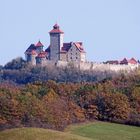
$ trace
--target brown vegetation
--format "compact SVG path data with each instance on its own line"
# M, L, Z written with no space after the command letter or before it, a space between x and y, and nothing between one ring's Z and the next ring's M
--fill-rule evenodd
M65 128L68 124L80 122L84 122L85 120L89 120L96 119L114 122L125 123L135 125L140 125L140 86L139 82L140 77L135 75L127 77L123 75L121 77L110 80L103 81L99 83L79 83L75 84L69 83L57 83L53 81L43 82L38 82L27 84L21 87L6 83L1 83L0 88L0 128L3 129L13 127L29 126L38 127L50 128L55 129L61 129Z

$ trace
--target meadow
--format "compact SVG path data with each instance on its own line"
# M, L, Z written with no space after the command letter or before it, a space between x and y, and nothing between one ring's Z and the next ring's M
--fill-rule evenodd
M93 122L95 123L91 123L82 125L73 125L69 126L66 130L66 132L70 132L71 134L75 134L81 136L92 139L93 140L139 140L140 138L140 127L138 127L126 125L112 123L102 122Z
M70 126L66 128L64 132L56 131L47 129L37 128L20 128L5 130L0 132L0 140L139 140L140 136L140 127L131 126L119 124L103 122L93 122L95 123L78 124L74 125L70 125Z
M67 133L51 130L39 128L15 128L17 129L6 130L2 132L0 132L0 140L91 140L80 136Z

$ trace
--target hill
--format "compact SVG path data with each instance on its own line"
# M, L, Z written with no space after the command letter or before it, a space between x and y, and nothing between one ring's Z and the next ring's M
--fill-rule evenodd
M77 136L75 135L62 132L45 129L35 128L19 128L17 129L6 130L1 132L0 133L0 140L90 140L90 139L82 137L77 135Z
M11 129L3 131L0 132L0 140L139 140L140 134L140 127L131 126L118 124L113 123L101 122L93 122L95 123L91 123L74 125L69 126L65 131L65 132L56 131L47 129L37 128L21 128Z
M101 140L139 140L140 136L140 127L131 126L119 124L103 122L94 122L96 123L92 123L80 125L72 125L66 129L66 132L71 132L69 133L74 134L85 137L92 139Z

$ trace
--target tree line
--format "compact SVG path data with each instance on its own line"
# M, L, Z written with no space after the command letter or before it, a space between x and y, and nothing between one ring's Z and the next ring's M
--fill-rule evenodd
M55 129L60 130L64 129L66 126L73 123L84 122L88 120L100 120L133 125L140 126L140 74L134 74L127 76L123 75L111 79L107 79L100 82L94 82L72 83L57 83L51 80L44 82L37 81L33 83L29 83L24 85L18 85L10 83L1 83L0 88L0 130L14 127L21 127L25 126L30 127L39 127Z

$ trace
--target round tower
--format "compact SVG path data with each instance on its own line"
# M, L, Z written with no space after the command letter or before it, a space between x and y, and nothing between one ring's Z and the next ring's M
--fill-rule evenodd
M63 39L64 33L61 29L60 31L60 28L58 24L56 24L52 27L54 28L49 32L50 36L50 60L57 62L59 59L60 61L60 51L63 46Z
M37 64L41 65L44 65L46 60L46 52L42 51L43 52L40 52L36 58L36 64L39 65Z
M27 52L26 51L26 55L27 59L26 57L28 63L33 64L31 65L36 65L36 60L37 52L35 50L31 50Z

